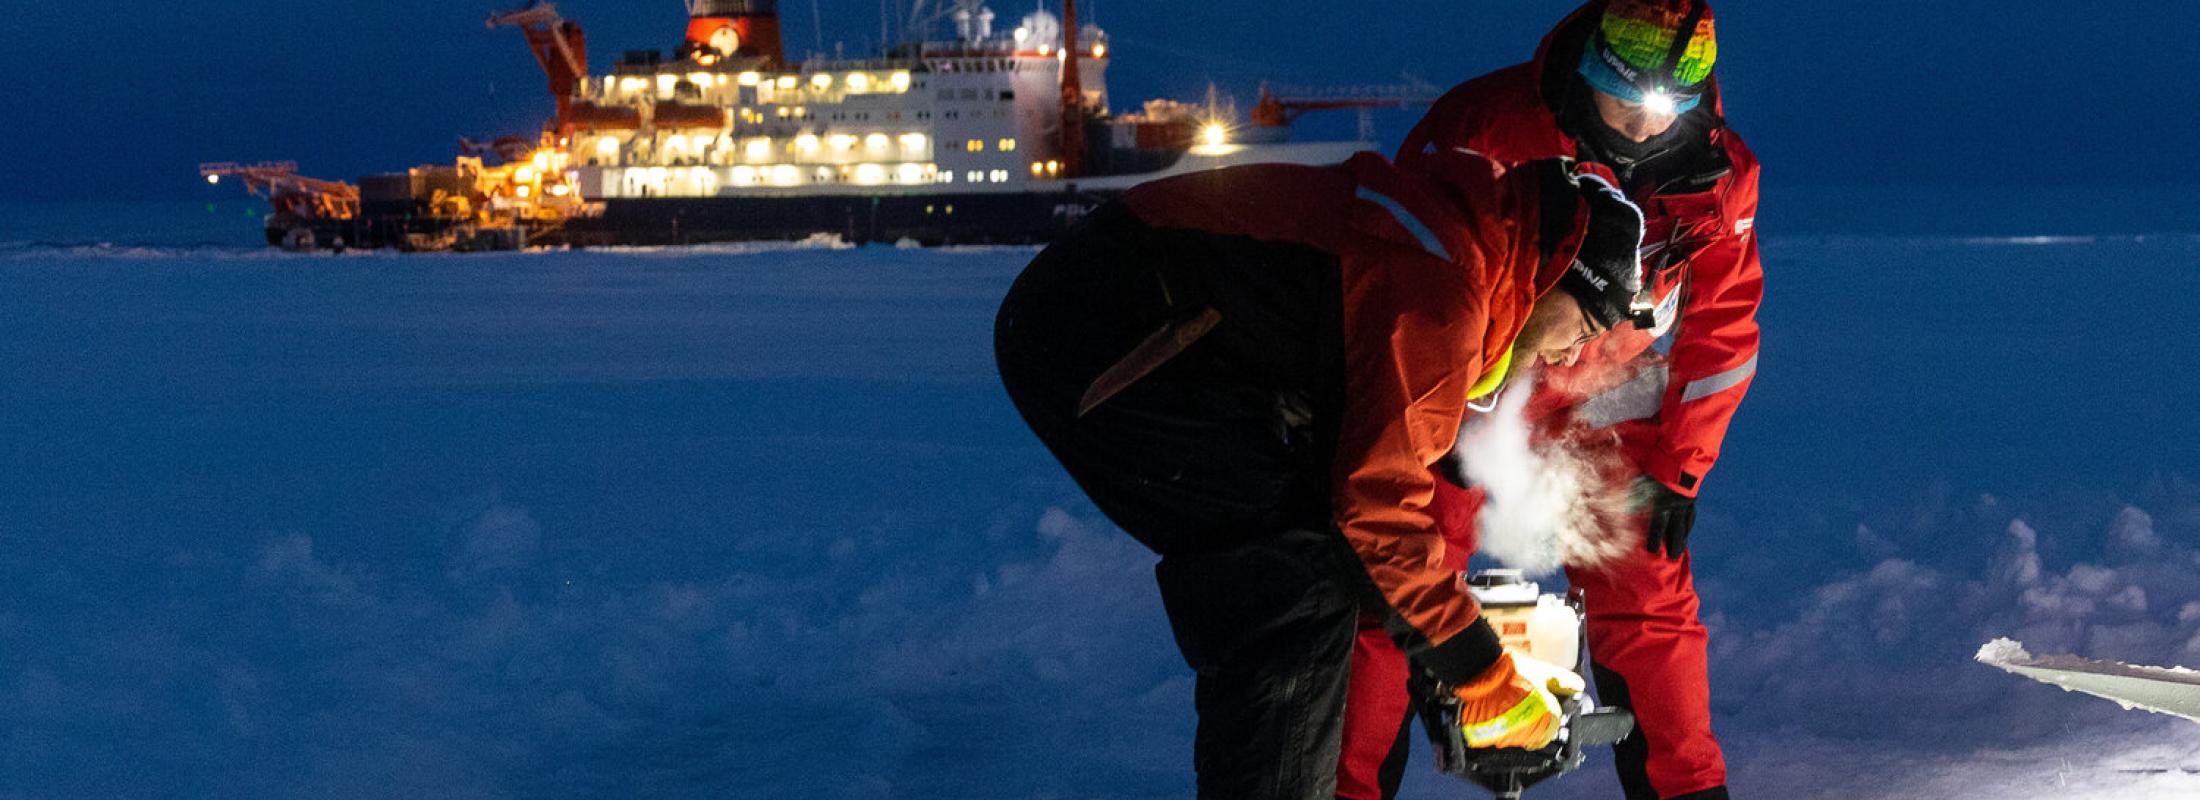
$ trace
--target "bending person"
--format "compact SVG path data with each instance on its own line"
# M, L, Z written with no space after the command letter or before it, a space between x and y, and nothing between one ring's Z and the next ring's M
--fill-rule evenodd
M1658 309L1652 324L1625 327L1586 351L1578 365L1545 371L1530 408L1563 409L1565 418L1614 438L1642 477L1642 512L1618 535L1646 542L1635 556L1596 569L1569 569L1570 582L1585 590L1589 642L1600 700L1633 709L1640 731L1615 747L1621 782L1629 800L1726 798L1725 764L1711 727L1706 648L1687 551L1697 497L1756 368L1763 280L1754 229L1758 189L1758 162L1726 123L1713 67L1717 52L1712 13L1704 0L1594 0L1576 10L1545 38L1534 59L1461 84L1441 98L1405 141L1398 158L1401 170L1437 169L1461 148L1508 165L1562 156L1607 166L1646 215L1644 258ZM1394 796L1402 769L1407 731L1404 661L1371 619L1356 650L1345 756L1340 765L1340 795L1355 800ZM1435 503L1456 550L1472 548L1476 495L1446 485Z
M1602 177L1576 174L1558 160L1502 172L1474 155L1436 156L1414 177L1365 152L1334 168L1260 164L1168 179L1135 188L1040 254L1015 282L996 319L996 355L1004 386L1025 420L1105 515L1161 557L1156 576L1177 644L1197 676L1195 764L1201 797L1326 798L1333 796L1350 651L1361 609L1377 609L1405 653L1464 702L1463 726L1474 745L1540 747L1556 734L1558 695L1580 690L1579 678L1506 655L1456 572L1443 567L1446 546L1427 510L1435 480L1429 468L1449 451L1469 400L1496 390L1516 361L1569 362L1598 334L1639 311L1641 214Z

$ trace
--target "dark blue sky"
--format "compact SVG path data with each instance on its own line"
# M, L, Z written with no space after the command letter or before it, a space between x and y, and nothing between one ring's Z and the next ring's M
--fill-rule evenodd
M529 132L549 114L548 92L515 31L482 29L487 12L516 2L417 0L282 2L275 0L182 0L172 3L41 3L13 10L0 35L0 75L10 76L9 111L0 117L0 200L195 197L193 167L201 160L295 158L307 173L337 178L449 159L456 136ZM2189 39L2200 26L2200 5L2181 0L2038 4L1984 1L1727 2L1718 4L1722 78L1731 119L1767 163L1767 184L2186 185L2200 181L2200 51ZM1358 2L1301 0L1089 0L1087 8L1116 40L1118 58L1110 81L1119 108L1154 95L1196 99L1211 81L1247 102L1262 78L1299 84L1383 84L1408 73L1443 86L1525 58L1548 27L1575 5L1565 0ZM670 48L680 35L684 10L677 0L564 0L560 9L587 27L596 66L607 64L623 49ZM878 39L876 0L816 0L824 18L823 42L862 53ZM782 0L789 50L804 52L817 40L809 0ZM1379 119L1382 137L1393 142L1413 117L1399 113ZM1351 117L1343 115L1306 131L1348 133ZM1011 21L1032 3L1003 0L995 8Z

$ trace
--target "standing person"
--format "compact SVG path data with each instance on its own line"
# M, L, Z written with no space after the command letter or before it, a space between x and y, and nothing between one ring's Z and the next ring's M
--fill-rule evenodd
M1545 37L1533 60L1465 82L1442 97L1406 139L1397 159L1401 168L1418 171L1463 148L1505 165L1562 156L1607 166L1646 215L1644 258L1659 305L1654 324L1614 332L1569 368L1547 370L1536 405L1573 408L1575 420L1615 435L1643 478L1644 511L1636 520L1645 551L1597 569L1568 569L1570 582L1585 591L1589 645L1601 700L1634 710L1639 732L1614 748L1621 782L1630 800L1727 797L1724 759L1711 727L1704 627L1700 624L1687 547L1699 491L1756 369L1762 276L1753 229L1758 193L1758 162L1726 123L1712 68L1717 54L1712 12L1704 0L1590 0ZM1355 655L1339 795L1355 799L1394 796L1406 753L1405 661L1365 620ZM1472 549L1475 494L1445 486L1435 509L1456 549ZM1591 386L1610 373L1640 376L1606 392L1584 396L1553 387ZM1671 346L1656 354L1652 344L1667 336Z
M1507 654L1455 572L1443 568L1445 545L1426 509L1436 479L1429 469L1450 450L1467 403L1498 388L1514 363L1571 361L1594 336L1641 313L1640 212L1601 176L1577 176L1556 160L1500 172L1482 158L1456 153L1425 160L1419 176L1403 174L1378 155L1363 152L1340 166L1253 165L1174 178L1138 186L1040 254L1013 285L996 320L996 356L1006 391L1031 428L1108 518L1162 557L1155 573L1177 645L1197 675L1195 765L1202 798L1332 798L1349 657L1360 611L1378 608L1405 653L1463 702L1463 731L1474 746L1542 747L1556 736L1560 698L1583 689L1578 676Z

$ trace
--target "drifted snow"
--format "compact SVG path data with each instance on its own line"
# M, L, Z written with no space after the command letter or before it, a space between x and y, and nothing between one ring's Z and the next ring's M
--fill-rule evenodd
M0 249L0 601L0 797L282 796L1189 797L1192 687L1151 588L1153 557L1106 524L1019 423L991 375L991 308L1029 251L737 248L448 257L293 257L259 251L13 246ZM2177 318L2200 239L2118 236L2029 248L1948 239L1853 236L1769 241L1765 364L1706 489L1692 555L1712 637L1714 700L1737 794L1750 797L2163 798L2200 796L2200 725L2120 708L1979 667L1976 643L2005 636L2043 652L2136 663L2200 665L2200 488L2192 348L2101 343L2123 320ZM1582 771L1530 794L1539 800L1617 796L1603 754ZM1409 798L1480 796L1421 767L1408 769ZM2070 291L2072 274L2118 273L2117 291Z

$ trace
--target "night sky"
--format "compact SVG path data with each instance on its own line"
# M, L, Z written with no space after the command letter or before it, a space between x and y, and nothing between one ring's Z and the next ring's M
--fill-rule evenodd
M551 113L544 81L516 31L483 29L487 13L519 2L399 0L306 3L269 0L180 0L174 3L18 3L0 32L10 108L0 116L0 200L188 199L198 195L193 167L204 160L295 159L305 173L341 179L450 158L456 137L531 132ZM2200 91L2199 4L2179 0L2070 3L1885 0L1812 3L1728 1L1716 4L1729 117L1766 163L1766 185L2160 186L2200 183ZM1210 82L1249 105L1259 81L1332 85L1391 83L1408 74L1442 86L1524 59L1572 2L1391 2L1090 0L1084 7L1112 35L1118 52L1110 83L1119 110L1151 96L1198 99ZM598 71L627 49L670 49L682 33L684 8L677 0L565 0L559 8L585 26ZM871 0L820 0L822 37L812 23L811 0L782 0L786 39L793 54L843 43L850 55L867 53L878 40L879 5ZM1302 134L1350 134L1350 113L1302 125ZM1379 118L1379 136L1393 143L1414 117L1400 112ZM1032 5L1009 0L994 5L1008 26Z

